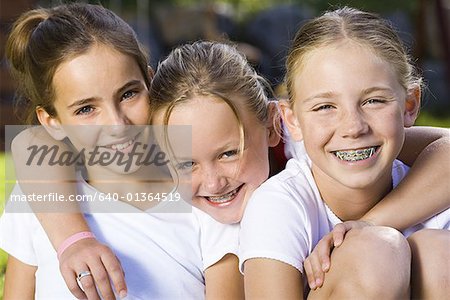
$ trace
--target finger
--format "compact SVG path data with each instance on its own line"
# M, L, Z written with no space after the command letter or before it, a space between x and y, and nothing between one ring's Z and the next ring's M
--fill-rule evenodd
M335 226L332 231L333 239L334 243L334 247L337 247L341 245L344 239L345 233L349 230L344 223L340 223Z
M315 279L310 262L309 261L309 256L304 262L303 264L305 273L306 273L308 284L311 290L315 290L316 288Z
M324 272L328 272L330 267L330 255L333 245L333 239L331 238L329 239L324 239L320 246L321 247L317 247L317 251L319 258L321 266L321 270Z
M82 291L78 284L76 279L77 275L73 270L68 267L64 266L60 266L60 270L64 280L71 293L78 299L85 299L87 298L86 294Z
M118 292L120 298L126 297L127 293L127 288L125 280L125 275L120 263L117 257L112 253L105 255L101 256L102 261L113 285L114 285L114 289Z
M92 275L92 274L88 276L85 276L79 280L78 281L80 284L80 288L85 291L83 292L85 293L88 300L100 300L100 297L96 289L94 279ZM88 270L87 266L85 269L79 270L81 271L76 274L80 274L80 273Z
M323 282L323 276L324 272L323 272L321 263L319 257L320 256L316 253L313 253L315 254L309 256L310 263L312 271L314 275L314 280L316 288L318 288L322 286Z
M114 294L109 277L104 265L100 259L90 262L89 267L91 271L92 276L94 285L91 287L89 284L89 288L92 288L97 294L97 290L101 293L102 299L109 300L111 299L114 300L115 298ZM85 288L85 293L89 295L86 287L82 286Z

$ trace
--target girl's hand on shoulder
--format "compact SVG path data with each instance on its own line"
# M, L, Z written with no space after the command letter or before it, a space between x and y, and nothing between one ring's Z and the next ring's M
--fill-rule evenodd
M309 286L313 290L319 288L324 284L325 274L330 269L331 261L330 259L331 253L334 247L338 247L343 243L346 233L353 228L360 228L374 225L369 222L361 220L355 221L347 221L336 225L331 232L326 235L320 240L311 253L304 261L304 271L305 271Z
M97 300L104 299L116 299L112 286L120 298L125 298L127 291L124 272L118 259L109 247L100 243L94 238L87 238L78 241L66 249L61 255L59 260L60 264L60 270L69 289L76 298L81 299ZM91 275L84 276L79 280L80 284L83 288L82 290L77 282L77 275L88 270Z

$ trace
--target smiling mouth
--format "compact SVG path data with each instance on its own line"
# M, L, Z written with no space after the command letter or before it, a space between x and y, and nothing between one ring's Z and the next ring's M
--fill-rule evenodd
M132 144L134 143L134 139L132 139L127 142L120 144L115 144L110 146L111 149L120 151L121 150L122 150L128 147Z
M362 149L350 150L340 151L336 151L332 152L335 156L341 160L346 161L354 162L355 161L359 161L367 159L371 157L375 154L379 147L380 146L373 146L373 147Z
M215 204L219 204L226 203L234 199L234 198L238 193L243 185L243 184L237 188L233 190L228 193L218 196L204 196L204 198L211 202Z
M126 142L118 144L114 144L107 146L106 147L116 151L121 151L129 147L134 143L137 138L139 134L139 132L135 137Z

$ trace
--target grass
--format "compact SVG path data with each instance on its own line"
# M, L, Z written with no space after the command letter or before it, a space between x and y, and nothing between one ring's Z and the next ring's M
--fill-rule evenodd
M450 128L450 116L443 116L441 117L435 116L428 112L424 111L420 112L420 113L415 125L428 126L442 127L446 128Z
M9 195L11 191L12 185L10 184L6 185L6 173L7 169L6 164L6 160L11 158L4 154L5 153L0 152L0 217L3 213L6 200ZM0 300L4 299L3 298L4 286L4 275L6 266L7 258L7 253L0 249ZM13 173L7 178L10 180L15 177ZM13 170L8 170L9 172Z
M6 189L5 178L6 178L5 173L5 154L1 153L0 154L0 215L3 213L6 196L7 191L4 189ZM4 281L4 275L6 264L7 259L7 255L4 251L0 249L0 300L3 299Z

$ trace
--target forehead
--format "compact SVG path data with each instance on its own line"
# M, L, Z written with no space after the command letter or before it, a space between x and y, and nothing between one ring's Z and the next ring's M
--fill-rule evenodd
M237 96L232 96L232 98L226 100L214 95L194 95L181 102L175 104L170 115L169 124L186 125L192 125L192 120L202 119L205 126L209 123L214 123L220 125L229 125L233 123L239 124L239 120L244 127L253 127L255 122L259 123L255 113L250 111L244 98ZM168 108L169 107L165 106L155 112L155 122L160 124L164 123L162 119ZM219 119L223 120L227 120L227 122L218 122Z
M131 57L121 53L109 46L98 44L94 44L87 52L69 59L58 66L53 79L53 85L56 94L56 98L71 99L86 99L92 97L99 97L108 94L129 80L143 80L143 76L136 61Z
M211 96L194 96L180 103L175 105L170 115L168 125L187 125L191 126L194 140L198 137L202 137L199 139L212 139L220 135L222 136L239 127L239 121L232 108L224 100ZM165 108L159 111L161 115L165 112Z
M194 148L200 145L208 145L206 146L201 146L201 150L212 145L218 146L229 143L240 143L240 127L238 119L229 104L217 97L213 96L195 96L186 101L175 106L170 116L168 125L189 125L192 130L192 144ZM265 128L253 113L249 112L248 109L243 109L241 104L236 106L243 127L245 136L250 138L258 132L265 129ZM156 112L155 119L155 125L163 124L163 119L166 109L161 109ZM197 148L196 153L200 151Z
M400 88L397 76L393 66L380 57L372 48L366 45L352 41L343 41L343 42L324 45L316 49L312 50L304 56L302 63L298 65L294 72L294 87L296 96L303 95L319 90L325 92L348 91L349 88L356 89L365 89L377 85L388 85L394 88Z

